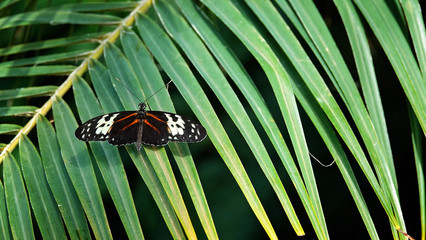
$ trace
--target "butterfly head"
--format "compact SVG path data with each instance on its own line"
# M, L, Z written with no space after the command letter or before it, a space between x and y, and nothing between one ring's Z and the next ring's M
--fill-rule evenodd
M145 102L140 102L138 106L139 110L138 111L139 113L143 113L147 111L145 110L147 105L146 104Z

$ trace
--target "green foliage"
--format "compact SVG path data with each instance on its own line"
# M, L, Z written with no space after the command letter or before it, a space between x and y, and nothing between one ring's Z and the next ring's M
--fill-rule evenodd
M344 226L347 233L364 232L362 236L377 239L386 231L397 239L404 239L407 233L425 240L425 192L422 144L426 131L426 34L420 4L415 0L397 1L341 0L327 1L330 13L323 13L322 7L310 1L286 0L264 1L250 0L240 1L232 0L108 2L53 3L49 1L11 1L0 2L0 82L0 132L2 136L0 200L0 239L44 238L63 239L66 235L73 239L108 239L126 234L129 239L158 238L190 239L203 238L281 238L307 234L309 238L328 239L336 235L348 217L337 212L337 220L325 216L334 208L328 204L342 198L352 199L361 217L356 226L351 222ZM140 152L132 145L117 148L105 142L83 143L73 136L78 124L103 113L136 109L139 101L147 100L151 109L194 115L207 130L209 138L198 144L171 143L166 147L145 146ZM400 124L410 148L403 160L416 167L417 183L406 184L399 176L415 174L399 169L401 146L390 144L396 141L388 120L389 110L398 112L411 120ZM407 217L405 187L418 184L420 215ZM396 109L387 105L387 91L391 81L399 81L397 96L408 104ZM333 173L333 168L320 168L310 156L318 152L321 160L333 158L341 176ZM390 224L376 223L376 215L386 218ZM415 229L419 223L406 220L420 217L421 229ZM322 186L327 176L333 176L325 190ZM382 58L376 61L375 51L383 52ZM387 67L387 78L380 74ZM162 88L171 79L169 89ZM324 19L333 19L329 26ZM380 208L373 208L377 199ZM340 30L334 31L336 21Z

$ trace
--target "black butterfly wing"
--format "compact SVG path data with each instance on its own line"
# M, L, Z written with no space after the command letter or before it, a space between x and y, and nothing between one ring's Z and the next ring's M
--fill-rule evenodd
M169 141L182 142L199 142L203 140L207 135L206 131L202 125L196 121L184 116L179 115L172 113L163 112L159 111L148 111L144 120L142 139L143 143L157 146L166 145Z
M167 122L161 114L159 115L151 112L147 112L143 120L143 126L141 140L142 143L155 146L161 146L166 145L169 141L167 137L168 129Z
M134 143L137 139L137 134L138 124L135 124L135 121L138 120L138 113L134 111L125 111L121 112L118 112L101 115L97 117L91 119L81 125L77 128L75 132L75 136L79 139L83 141L108 141L112 144L117 145L129 144Z
M76 129L75 136L79 139L85 141L107 141L114 145L120 145L136 143L139 149L142 143L149 145L158 146L166 145L169 141L182 142L200 142L207 136L206 131L201 124L187 117L178 115L177 114L158 111L137 112L135 111L125 111L101 115L91 119L84 123Z
M138 112L121 112L126 114L120 114L116 119L110 129L108 142L114 145L118 145L118 146L122 145L135 143L137 140L139 125L141 124L141 120L138 115Z

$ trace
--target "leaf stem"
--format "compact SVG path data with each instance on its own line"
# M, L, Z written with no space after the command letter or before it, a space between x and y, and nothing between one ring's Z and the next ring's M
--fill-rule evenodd
M115 42L123 28L131 26L135 20L135 15L139 13L144 12L151 6L153 0L144 0L139 2L138 6L124 19L121 22L115 30L109 34L107 36L93 52L78 66L58 88L45 104L40 109L36 110L36 113L29 121L17 134L9 144L5 146L0 155L0 164L2 163L8 152L12 152L18 143L21 136L25 134L26 135L33 129L36 124L37 119L39 115L45 115L51 110L52 104L56 97L61 97L71 88L73 79L78 76L82 76L86 72L88 68L88 64L91 59L98 59L104 51L105 45L108 42Z

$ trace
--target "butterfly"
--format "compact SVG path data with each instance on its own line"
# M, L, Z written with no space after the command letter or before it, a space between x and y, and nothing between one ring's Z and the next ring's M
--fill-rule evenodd
M145 102L141 102L138 107L138 111L125 111L110 113L98 116L89 120L78 127L75 132L75 136L80 140L85 141L107 141L111 144L118 146L135 143L139 151L142 145L163 146L170 142L185 142L190 143L199 142L206 138L207 133L204 127L198 122L187 117L172 113L159 111L147 111Z

